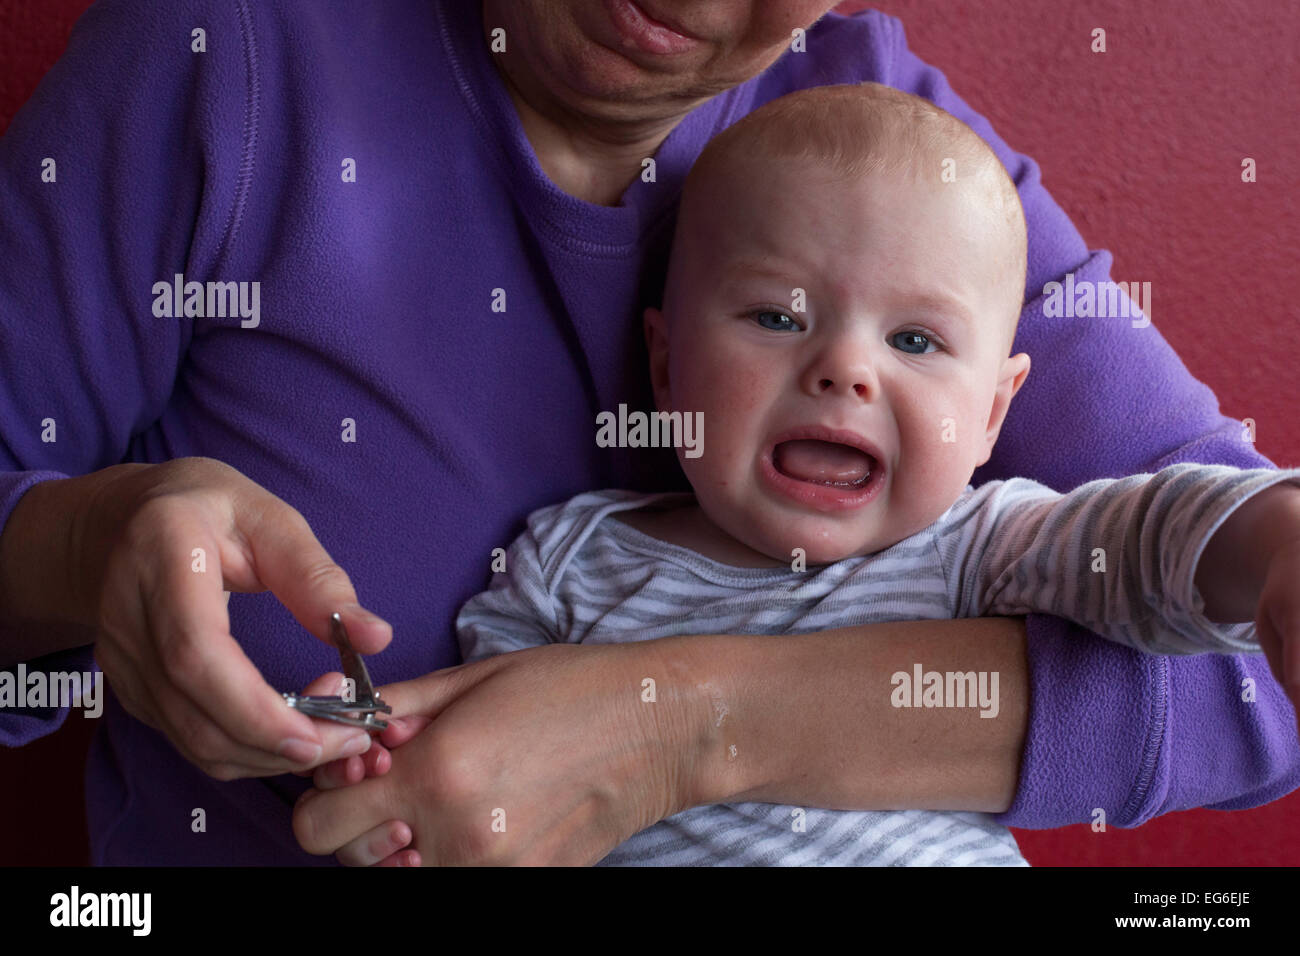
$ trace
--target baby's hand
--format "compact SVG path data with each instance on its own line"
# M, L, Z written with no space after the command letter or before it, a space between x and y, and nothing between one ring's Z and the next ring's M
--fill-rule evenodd
M380 776L387 772L391 766L391 753L378 739L373 737L370 749L362 755L343 758L321 765L312 771L302 772L300 776L312 776L314 785L318 790L332 789L357 783L366 778Z
M399 746L414 736L430 722L427 717L387 718L388 727L378 735L372 735L370 749L360 756L350 756L321 765L313 771L295 772L299 776L312 776L315 790L327 790L356 784L367 778L381 776L388 772L392 764L390 748ZM401 821L393 820L375 832L366 848L378 861L374 866L421 866L419 851L404 848L412 841L410 826ZM302 693L309 695L333 696L342 692L343 674L332 671L312 682Z
M1258 603L1255 622L1260 645L1279 684L1300 715L1300 541L1278 549L1272 557Z
M311 770L294 772L298 777L312 776L317 789L328 789L358 782L368 776L378 776L386 773L391 765L391 755L373 734L370 749L363 754L329 762ZM329 672L312 681L303 691L304 696L336 696L342 692L344 676L338 672Z
M312 775L316 789L330 789L357 783L366 778L380 776L388 772L392 762L391 749L399 746L409 740L430 723L428 718L416 716L398 718L385 718L389 726L383 731L372 737L371 747L365 754L340 759L324 764L312 771L301 772L300 776Z

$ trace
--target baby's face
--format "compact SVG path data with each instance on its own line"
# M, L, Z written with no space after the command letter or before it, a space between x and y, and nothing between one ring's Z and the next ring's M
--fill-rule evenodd
M696 459L677 454L707 518L732 537L776 561L791 562L793 548L803 548L811 565L882 550L931 524L961 495L975 468L987 460L1011 398L1029 370L1028 355L1006 355L1007 334L1024 287L1009 267L1011 235L975 183L911 183L901 175L872 176L851 184L810 164L789 162L778 170L744 162L713 178L679 233L662 314L649 309L646 316L656 396L660 409L703 413L703 454Z

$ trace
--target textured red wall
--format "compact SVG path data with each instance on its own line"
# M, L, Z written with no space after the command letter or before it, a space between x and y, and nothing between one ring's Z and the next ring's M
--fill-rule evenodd
M978 0L882 0L874 6L903 19L913 51L945 72L954 89L988 118L1008 143L1041 163L1044 181L1092 246L1109 248L1115 255L1114 279L1152 282L1152 319L1196 376L1215 389L1227 414L1256 420L1259 449L1280 465L1300 466L1300 389L1292 367L1300 360L1300 312L1295 293L1300 242L1300 4L1255 0L1185 0L1136 4L1119 0ZM1045 832L1016 832L1033 864L1267 865L1300 863L1300 793L1256 810L1232 813L1198 811L1169 815L1132 832L1110 828L1102 835L1080 826ZM80 774L92 722L74 717L60 733L17 751L0 751L0 820L6 821L0 863L76 863L86 861ZM0 0L0 132L64 47L71 26L88 0ZM1249 155L1258 163L1258 182L1240 182L1240 161ZM1107 53L1091 53L1091 30L1106 29Z

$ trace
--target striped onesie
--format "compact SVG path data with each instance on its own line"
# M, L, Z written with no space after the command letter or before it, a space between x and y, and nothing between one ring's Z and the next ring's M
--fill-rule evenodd
M608 490L583 494L533 513L506 554L506 569L462 608L456 623L465 661L552 642L616 643L685 634L799 634L874 622L1048 613L1074 621L1107 638L1151 654L1258 653L1254 624L1217 625L1207 620L1193 580L1202 549L1225 518L1250 496L1282 480L1300 484L1300 470L1246 470L1181 463L1151 474L1089 482L1064 495L1019 477L971 487L932 525L885 550L803 570L731 567L653 537L609 517L622 510L693 503L691 494ZM599 865L1027 865L1009 831L986 813L941 811L841 811L740 802L694 807L647 827L614 849ZM922 689L895 674L894 704L921 706ZM955 684L976 698L976 683Z

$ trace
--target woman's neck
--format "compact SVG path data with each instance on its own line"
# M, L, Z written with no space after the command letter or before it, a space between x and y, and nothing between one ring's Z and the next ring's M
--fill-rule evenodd
M499 60L494 58L498 73L505 84L520 119L524 131L544 172L557 187L575 197L597 205L616 206L629 185L641 174L644 160L653 156L664 140L685 114L666 119L658 118L640 121L598 122L566 112L552 100L538 95L526 95L519 85L521 81L531 90L540 89L540 84L529 84L526 77L512 77Z

